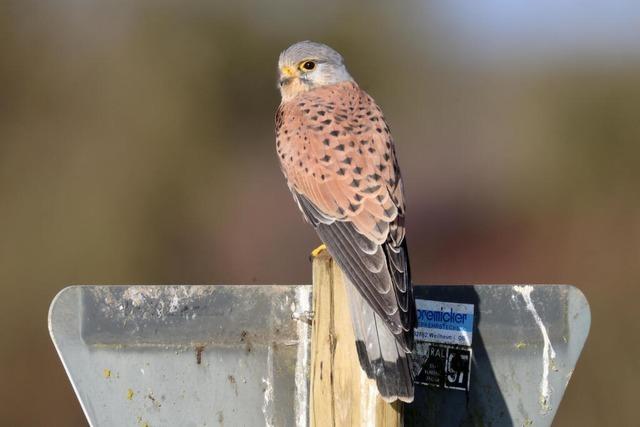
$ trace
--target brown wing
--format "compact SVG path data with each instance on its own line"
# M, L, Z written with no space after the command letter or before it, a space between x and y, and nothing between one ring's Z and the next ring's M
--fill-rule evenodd
M379 108L372 99L354 83L347 82L310 91L281 106L276 115L277 148L283 170L293 195L308 221L313 224L332 255L350 280L381 317L407 351L412 345L412 331L415 320L415 313L404 233L404 205L402 183L389 129Z

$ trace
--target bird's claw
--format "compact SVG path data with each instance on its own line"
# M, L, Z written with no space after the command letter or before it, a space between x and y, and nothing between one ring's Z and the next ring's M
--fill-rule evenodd
M312 250L310 255L311 259L315 258L318 256L323 252L327 250L327 249L325 244L321 244L313 250Z

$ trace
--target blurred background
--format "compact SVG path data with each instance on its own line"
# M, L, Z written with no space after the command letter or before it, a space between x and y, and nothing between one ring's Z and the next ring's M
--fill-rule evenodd
M415 283L570 283L582 288L592 305L592 331L556 419L556 425L636 425L640 324L637 316L640 274L640 3L631 1L558 1L516 2L507 0L418 2L274 1L74 1L39 2L3 0L0 4L0 282L3 303L0 312L1 367L0 418L7 425L82 426L86 423L47 333L47 307L56 293L68 284L269 283L310 283L309 251L319 242L292 202L279 168L274 148L273 115L280 100L275 85L277 55L292 42L309 39L326 42L343 53L353 77L381 103L394 133L406 187L409 243Z

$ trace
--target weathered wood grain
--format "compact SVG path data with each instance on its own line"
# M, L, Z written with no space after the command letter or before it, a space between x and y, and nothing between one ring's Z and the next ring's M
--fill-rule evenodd
M402 408L400 402L391 404L384 402L378 393L375 382L369 379L360 367L356 350L353 328L349 312L346 289L342 273L326 251L313 259L313 307L314 315L311 346L310 397L310 422L313 427L373 426L380 427L399 427L402 423Z

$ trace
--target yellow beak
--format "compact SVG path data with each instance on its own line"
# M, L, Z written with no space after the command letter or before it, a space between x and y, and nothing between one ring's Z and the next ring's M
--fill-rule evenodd
M285 66L280 69L280 77L279 82L280 86L284 86L289 84L294 78L298 77L298 73L296 68L289 66Z
M290 78L295 76L296 74L296 69L290 66L284 66L280 70L283 77L285 77Z

